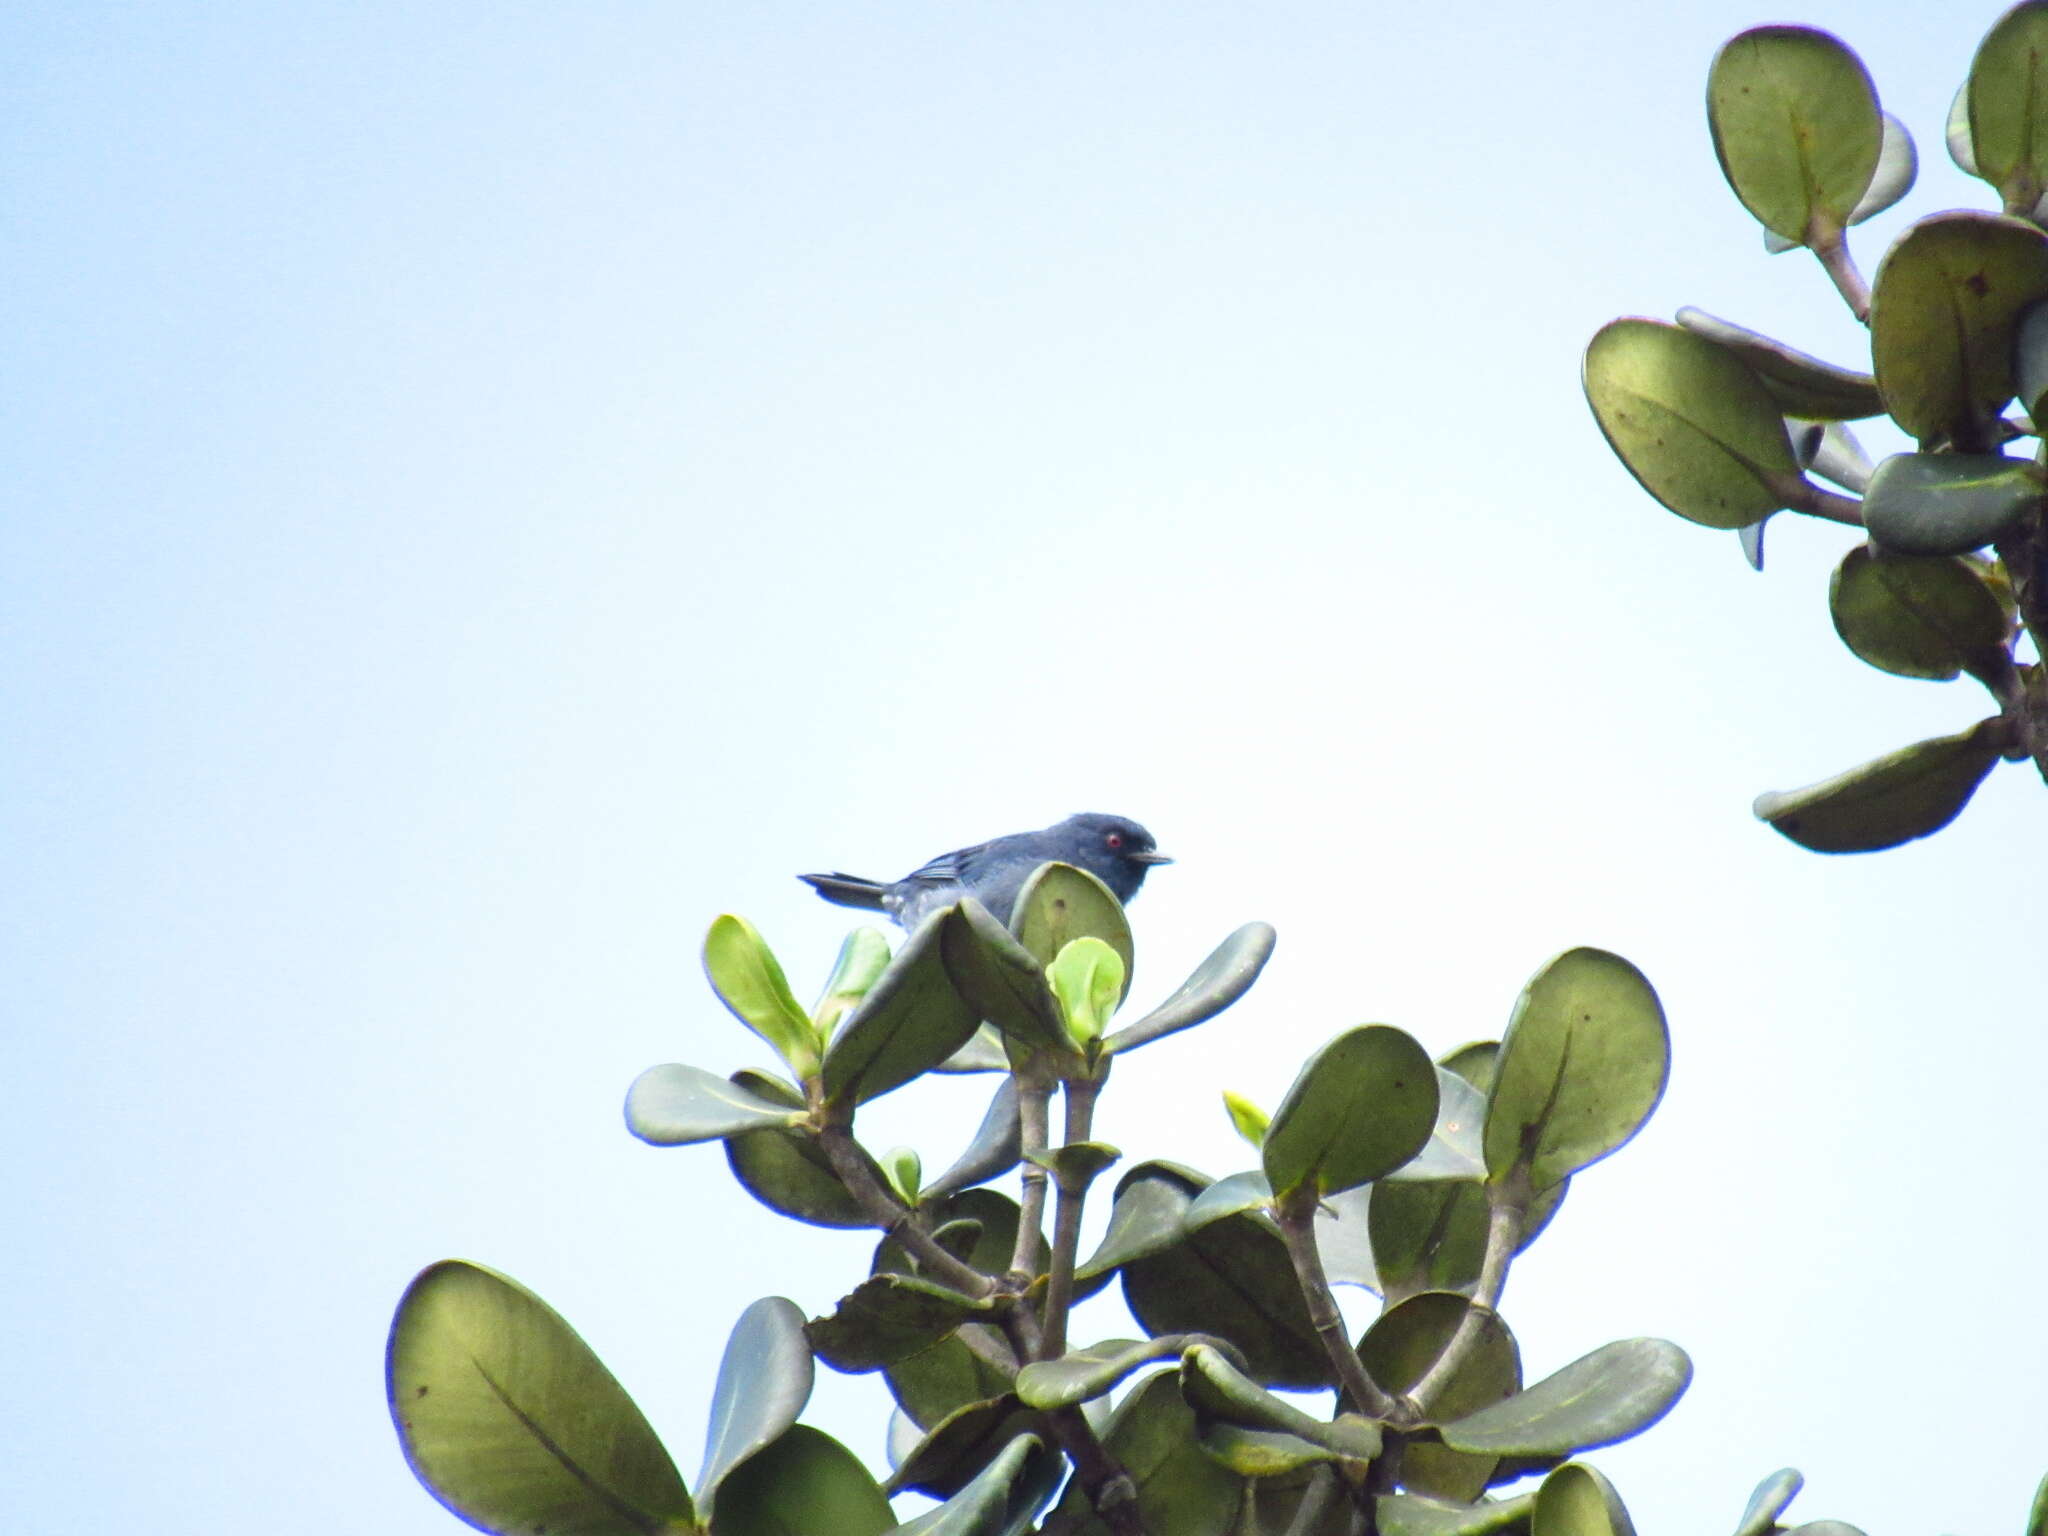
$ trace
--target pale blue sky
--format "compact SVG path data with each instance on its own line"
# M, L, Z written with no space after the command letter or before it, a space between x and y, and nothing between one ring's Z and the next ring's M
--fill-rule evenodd
M620 1127L626 1083L660 1059L727 1070L761 1054L705 992L694 954L712 915L746 913L813 988L847 923L790 877L821 866L892 876L940 849L1091 808L1138 816L1178 858L1135 905L1142 1003L1251 917L1281 932L1267 979L1235 1012L1120 1069L1101 1132L1133 1155L1242 1167L1217 1089L1275 1103L1301 1058L1350 1023L1397 1022L1437 1050L1497 1031L1528 972L1578 942L1624 952L1660 987L1675 1034L1670 1095L1638 1143L1584 1177L1505 1298L1533 1374L1628 1333L1670 1336L1696 1360L1693 1393L1642 1441L1599 1455L1648 1535L1729 1529L1756 1479L1789 1462L1811 1479L1794 1513L1905 1533L2015 1531L2048 1455L2048 1348L2028 1308L2047 1259L2038 1230L2042 786L2011 766L1937 839L1870 859L1820 860L1751 822L1747 802L1980 715L1981 694L1876 675L1833 639L1823 598L1841 530L1774 524L1769 573L1650 503L1607 454L1577 389L1577 353L1603 319L1693 303L1849 362L1857 334L1810 261L1770 258L1717 173L1699 103L1712 49L1757 21L1806 19L1854 42L1923 146L1922 188L1857 242L1867 270L1905 217L1988 197L1947 165L1938 130L1990 10L1886 2L1799 12L1581 0L1402 12L1363 6L16 5L0 21L6 85L0 668L5 1152L13 1169L0 1525L28 1532L455 1531L404 1469L380 1397L389 1309L422 1264L461 1255L519 1275L585 1332L693 1473L718 1349L743 1305L776 1290L820 1311L866 1267L864 1239L789 1227L733 1189L715 1150L654 1151ZM949 1083L877 1105L875 1141L916 1140L938 1167L981 1113L980 1090ZM880 1465L878 1385L826 1377L811 1417ZM1124 1327L1105 1301L1076 1335Z

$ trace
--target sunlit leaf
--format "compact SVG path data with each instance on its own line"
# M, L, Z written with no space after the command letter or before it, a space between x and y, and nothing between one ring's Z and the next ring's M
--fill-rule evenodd
M1816 245L1838 236L1873 181L1880 153L1882 128L1876 93L1861 60L1837 38L1814 28L1767 25L1742 32L1721 47L1710 68L1707 95L1710 130L1722 169L1737 197L1760 223L1787 240Z
M2002 739L1994 719L1957 734L1919 742L1802 789L1759 795L1753 813L1802 847L1825 853L1851 853L1886 849L1938 831L1957 816L2002 754Z

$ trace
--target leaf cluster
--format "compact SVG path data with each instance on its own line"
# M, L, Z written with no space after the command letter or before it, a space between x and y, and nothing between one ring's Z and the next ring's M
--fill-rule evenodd
M1754 814L1805 848L1833 853L1887 849L1947 826L1998 762L2031 760L2048 779L2048 676L2040 665L2048 623L2048 452L2040 428L2048 392L2048 0L2021 0L1984 37L1949 116L1946 145L1959 166L1997 190L2001 209L1939 211L1912 224L1887 250L1868 284L1849 251L1848 230L1898 202L1914 184L1919 155L1907 127L1884 110L1863 61L1833 34L1804 26L1758 26L1728 41L1710 66L1706 110L1715 151L1731 189L1762 226L1768 251L1810 250L1869 335L1868 369L1840 366L1695 308L1680 308L1675 323L1625 317L1600 328L1584 355L1583 388L1609 445L1646 491L1672 511L1706 527L1739 531L1748 560L1761 570L1764 524L1784 510L1832 520L1863 532L1833 573L1827 601L1837 634L1859 660L1895 676L1944 682L1968 674L1989 692L1996 711L1957 733L1911 744L1816 784L1757 797ZM1846 423L1887 417L1915 446L1873 463Z
M704 1462L690 1485L628 1395L560 1317L507 1276L458 1260L431 1266L408 1289L393 1325L386 1372L392 1412L413 1470L448 1508L485 1531L742 1535L777 1532L1088 1536L1349 1536L1355 1532L1627 1531L1619 1496L1579 1455L1642 1431L1668 1411L1691 1377L1684 1352L1657 1338L1612 1342L1532 1384L1499 1304L1512 1260L1546 1227L1577 1174L1633 1138L1661 1099L1670 1058L1664 1016L1650 984L1620 956L1576 948L1543 965L1516 1001L1503 1034L1434 1060L1410 1035L1382 1023L1344 1029L1312 1056L1271 1114L1233 1093L1226 1111L1257 1152L1256 1166L1217 1179L1169 1161L1140 1161L1115 1182L1102 1241L1079 1253L1084 1204L1120 1152L1089 1137L1095 1103L1118 1056L1219 1015L1251 987L1275 942L1266 924L1243 926L1159 1006L1122 1025L1134 954L1122 907L1091 875L1049 864L1026 886L1007 929L969 900L933 916L892 954L878 933L849 937L816 1006L803 1009L759 932L735 916L716 920L703 948L711 989L788 1071L717 1073L674 1063L643 1072L626 1099L629 1129L656 1146L719 1141L739 1182L778 1215L877 1233L870 1272L815 1318L780 1296L757 1301L736 1324L714 1390ZM927 1183L915 1149L869 1150L855 1134L861 1106L919 1076L980 1072L999 1075L982 1128L943 1174ZM894 1400L889 1476L877 1479L845 1446L799 1421L817 1365L880 1376ZM1075 1303L1115 1285L1141 1335L1068 1343ZM1354 1337L1334 1299L1339 1284L1377 1293L1379 1315ZM889 1500L911 1489L938 1503L900 1521ZM1015 1172L1015 1198L987 1183Z

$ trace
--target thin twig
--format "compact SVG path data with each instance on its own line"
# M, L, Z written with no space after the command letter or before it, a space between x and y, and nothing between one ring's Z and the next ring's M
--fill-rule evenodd
M1056 1358L1066 1352L1068 1315L1073 1302L1074 1276L1088 1181L1077 1181L1071 1174L1063 1173L1054 1180L1057 1197L1049 1275L1042 1313L1047 1358ZM1069 1146L1090 1140L1094 1108L1102 1083L1097 1079L1079 1078L1064 1083L1064 1145Z
M1868 324L1871 302L1871 291L1849 252L1843 232L1838 231L1809 246L1858 321Z
M1010 1280L1020 1290L1028 1288L1038 1274L1044 1242L1042 1226L1048 1179L1047 1169L1034 1159L1048 1150L1051 1085L1018 1078L1022 1168L1018 1227L1010 1267Z
M966 1295L980 1299L996 1294L997 1283L945 1250L930 1235L914 1211L905 1206L884 1186L866 1153L845 1127L829 1125L819 1128L818 1136L836 1175L876 1227L901 1244L927 1273Z
M1376 1420L1398 1422L1403 1418L1399 1403L1374 1382L1351 1343L1316 1246L1313 1223L1318 1201L1316 1188L1310 1182L1279 1201L1275 1212L1311 1321L1324 1348L1340 1389L1357 1410Z
M1488 1229L1481 1269L1471 1301L1452 1336L1425 1373L1405 1394L1418 1413L1427 1415L1434 1400L1463 1367L1479 1339L1487 1318L1496 1314L1510 1261L1520 1245L1531 1194L1526 1166L1518 1165L1503 1182L1486 1184L1489 1203Z

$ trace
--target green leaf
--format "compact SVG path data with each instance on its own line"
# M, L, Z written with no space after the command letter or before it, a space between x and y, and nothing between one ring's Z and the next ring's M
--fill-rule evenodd
M915 1208L919 1202L922 1174L921 1160L914 1149L906 1146L889 1149L877 1162L888 1186L905 1207Z
M1859 545L1848 552L1831 577L1829 603L1836 631L1854 654L1874 667L1901 676L1941 680L1954 679L1970 661L1986 652L2002 652L2010 631L2006 611L1976 565L1964 558L1893 556Z
M1038 959L1041 966L1051 965L1068 944L1083 936L1105 942L1121 959L1123 980L1115 1002L1119 1006L1127 992L1134 966L1134 946L1124 909L1106 885L1095 876L1065 863L1052 863L1041 867L1026 881L1014 905L1011 920L1018 942Z
M795 1422L809 1398L814 1378L812 1354L804 1332L804 1313L791 1301L778 1296L759 1299L744 1310L729 1336L717 1375L707 1427L704 1459L697 1480L697 1502L706 1520L715 1519L715 1502L722 1482L738 1467L782 1436Z
M1797 1469L1788 1467L1778 1470L1761 1481L1753 1492L1733 1536L1767 1536L1779 1522L1779 1518L1803 1485L1803 1476Z
M1499 1041L1477 1041L1461 1046L1439 1059L1439 1065L1464 1079L1482 1093L1489 1091L1493 1081L1500 1045Z
M1047 1049L1062 1057L1072 1054L1060 1008L1043 975L1042 963L983 908L971 898L946 911L937 921L942 961L955 990L974 1012L1024 1049Z
M1245 1211L1265 1211L1270 1205L1274 1194L1269 1182L1262 1170L1248 1170L1219 1179L1202 1190L1187 1208L1182 1218L1182 1231L1192 1231L1211 1222Z
M1374 1502L1380 1536L1492 1536L1492 1532L1518 1536L1529 1529L1537 1496L1533 1492L1510 1499L1472 1504L1452 1504L1415 1496L1379 1496Z
M1966 167L1998 189L2009 212L2028 214L2048 189L2048 4L2040 0L2022 0L1996 22L1979 45L1966 81L1966 113L1974 167Z
M1972 176L1979 174L1973 146L1971 142L1968 115L1968 79L1954 94L1945 127L1947 147L1953 161L1959 169Z
M896 1528L895 1536L1020 1536L1057 1486L1063 1461L1032 1434L1013 1438L971 1482L935 1509Z
M1724 175L1742 203L1765 227L1789 241L1816 246L1836 240L1873 181L1883 134L1876 93L1861 60L1837 38L1814 28L1769 25L1745 31L1722 46L1710 67L1707 100L1710 129Z
M984 1022L964 1046L939 1066L938 1071L950 1073L994 1072L1009 1074L1012 1063L1001 1032Z
M1383 1443L1378 1424L1350 1412L1332 1421L1312 1416L1259 1386L1214 1347L1196 1343L1182 1354L1180 1369L1181 1392L1201 1420L1217 1420L1254 1430L1273 1431L1299 1438L1346 1459L1363 1464L1380 1455Z
M1222 1096L1226 1112L1238 1134L1256 1150L1261 1149L1270 1124L1270 1117L1252 1100L1230 1090L1223 1090Z
M484 1531L544 1529L572 1536L639 1536L695 1530L692 1502L671 1460L637 1406L564 1320L524 1286L481 1266L450 1260L427 1267L409 1286L394 1315L386 1361L388 1403L408 1463L423 1484L447 1509Z
M1510 1398L1442 1426L1442 1440L1455 1451L1527 1457L1566 1456L1631 1437L1655 1423L1671 1408L1691 1380L1692 1367L1684 1352L1666 1340L1639 1338L1606 1345Z
M1518 999L1502 1044L1485 1125L1485 1156L1491 1179L1504 1180L1518 1164L1527 1166L1533 1189L1541 1189L1613 1152L1637 1132L1660 1100L1669 1070L1669 1042L1663 1012L1652 986L1629 961L1600 949L1576 948L1557 956L1536 973Z
M2026 1536L2048 1536L2048 1476L2044 1476L2036 1489L2029 1516Z
M1204 1421L1200 1435L1201 1448L1212 1460L1237 1475L1252 1479L1264 1479L1298 1473L1320 1464L1346 1461L1337 1452L1284 1432L1251 1429L1230 1422Z
M2015 367L2015 383L2019 404L2037 424L2048 419L2048 302L2031 306L2021 314L2016 334Z
M816 1225L840 1229L867 1228L872 1222L862 1206L843 1186L815 1135L807 1131L766 1129L732 1134L724 1141L728 1162L735 1179L760 1202L781 1214Z
M1883 415L1884 407L1874 376L1828 363L1762 334L1689 306L1681 308L1674 317L1682 328L1727 347L1748 365L1783 414L1813 421L1847 421Z
M990 1105L972 1141L952 1167L925 1187L926 1199L952 1193L989 1181L1016 1166L1021 1156L1021 1117L1019 1096L1015 1080L1007 1076L999 1084Z
M1117 1409L1103 1437L1106 1448L1128 1472L1136 1488L1140 1513L1147 1536L1232 1536L1243 1495L1243 1481L1207 1456L1201 1448L1193 1410L1182 1400L1174 1371L1156 1373L1134 1388ZM1091 1510L1085 1491L1073 1480L1047 1523L1074 1536L1107 1536L1108 1528Z
M1372 1378L1392 1394L1408 1394L1449 1343L1472 1302L1460 1294L1425 1291L1386 1310L1358 1343L1358 1353ZM1497 1314L1484 1310L1478 1340L1459 1368L1426 1407L1435 1421L1459 1418L1511 1397L1522 1385L1519 1351L1512 1334ZM1400 1473L1405 1490L1455 1501L1473 1501L1485 1494L1498 1460L1490 1455L1472 1456L1420 1440L1406 1448Z
M1275 930L1268 924L1254 921L1238 929L1213 951L1176 991L1152 1011L1107 1037L1104 1048L1110 1052L1128 1050L1204 1022L1227 1008L1248 990L1269 959L1276 940Z
M1181 1240L1183 1215L1189 1210L1194 1195L1207 1187L1210 1181L1170 1164L1149 1162L1136 1165L1119 1180L1106 1233L1096 1251L1076 1268L1077 1279L1107 1276L1127 1262L1164 1250Z
M856 1456L827 1434L799 1423L729 1474L721 1486L715 1536L789 1536L793 1533L830 1532L832 1536L881 1536L897 1526L885 1494Z
M1788 506L1802 479L1778 403L1742 358L1726 347L1684 329L1648 319L1623 318L1604 325L1588 345L1581 376L1585 393L1610 447L1648 493L1672 511L1706 527L1740 529Z
M1449 1068L1435 1067L1438 1099L1435 1121L1428 1141L1414 1157L1384 1177L1390 1180L1426 1181L1484 1176L1483 1134L1486 1100L1484 1093Z
M1137 1341L1113 1338L1066 1354L1054 1360L1027 1364L1018 1374L1016 1392L1027 1405L1041 1410L1074 1406L1107 1393L1131 1373L1150 1361L1179 1355L1185 1343L1177 1336Z
M1183 1221L1195 1197L1210 1181L1169 1165L1146 1162L1129 1171L1120 1182L1105 1242L1079 1274L1120 1273L1127 1305L1148 1334L1199 1333L1220 1337L1242 1351L1249 1375L1269 1386L1311 1388L1329 1385L1329 1368L1303 1301L1283 1239L1270 1219L1251 1213L1227 1215L1189 1231Z
M1863 517L1872 540L1895 554L1931 556L1969 553L2001 537L2040 501L2044 490L2038 469L2029 461L1992 454L1912 453L1889 456L1877 466L1863 503Z
M900 1409L923 1432L936 1426L949 1415L970 1404L1002 1396L1012 1388L1015 1376L970 1349L964 1338L978 1330L980 1339L999 1352L1003 1347L999 1332L971 1323L957 1333L920 1352L884 1367L883 1375Z
M703 965L714 991L732 1013L776 1051L800 1080L809 1080L818 1068L818 1037L810 1019L796 1001L778 961L758 931L744 919L728 913L713 920L703 947Z
M1319 1194L1332 1194L1384 1176L1413 1158L1429 1141L1439 1105L1435 1067L1422 1047L1402 1030L1372 1024L1341 1033L1307 1062L1274 1115L1262 1148L1263 1165L1274 1192L1281 1197L1312 1183Z
M1886 253L1873 284L1870 320L1875 377L1888 410L1901 428L1925 444L1936 439L1978 453L1994 445L1993 420L2016 391L2013 362L2019 314L2048 295L2048 236L2022 220L1965 210L1935 214L1912 225Z
M937 1067L974 1036L980 1017L952 984L940 951L944 917L934 915L912 934L846 1021L824 1055L822 1073L826 1102L833 1104L866 1103Z
M1370 1188L1367 1223L1380 1294L1391 1304L1420 1293L1435 1290L1469 1291L1479 1276L1485 1246L1489 1207L1487 1187L1475 1180L1420 1182L1381 1181ZM1533 1242L1555 1213L1570 1183L1567 1179L1535 1194L1517 1251Z
M1126 973L1124 961L1110 945L1090 935L1068 941L1046 969L1047 980L1065 1015L1067 1033L1072 1042L1084 1050L1102 1038L1109 1020L1124 995Z
M1993 718L1958 734L1919 742L1802 789L1759 795L1753 813L1800 846L1822 853L1852 853L1886 849L1938 831L1956 817L2001 755L2000 723Z
M891 952L886 938L876 929L863 927L850 933L842 946L833 971L817 1004L812 1011L812 1020L819 1040L829 1042L841 1019L868 994L891 960Z
M846 1373L866 1373L915 1355L951 1334L963 1322L988 1314L991 1306L932 1282L903 1274L883 1273L872 1276L839 1302L833 1314L807 1323L805 1333L816 1356L834 1369Z
M625 1102L625 1121L633 1135L656 1145L680 1145L720 1139L746 1131L772 1127L788 1127L804 1120L802 1109L792 1109L756 1095L715 1074L685 1064L666 1064L648 1068L633 1082Z
M1633 1524L1612 1485L1595 1468L1574 1462L1550 1472L1537 1492L1531 1536L1635 1536Z
M1787 422L1795 428L1795 449L1802 467L1859 496L1867 491L1876 467L1851 431L1840 422Z
M898 1467L887 1486L890 1491L914 1489L940 1499L951 1498L996 1460L1003 1448L1031 1429L1036 1417L1022 1406L1013 1394L1006 1393L994 1399L968 1404L947 1415L924 1437Z

